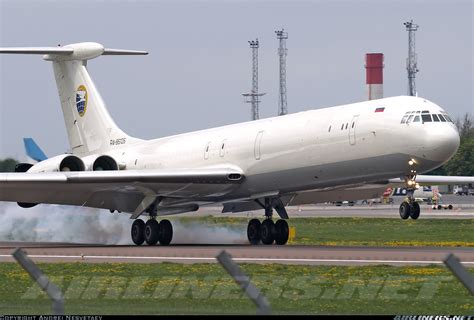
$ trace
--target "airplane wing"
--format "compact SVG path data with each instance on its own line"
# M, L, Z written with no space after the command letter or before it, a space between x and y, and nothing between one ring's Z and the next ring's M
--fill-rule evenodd
M28 203L44 203L83 206L116 210L135 214L140 213L153 203L158 196L178 198L197 199L221 195L231 191L245 179L239 170L224 168L216 169L149 170L103 171L37 173L0 173L0 201L8 201Z
M474 184L474 177L470 176L446 176L416 175L416 182L421 185L441 185L454 184L452 185L459 184ZM401 178L397 178L395 179L391 179L388 181L392 184L404 184L404 180Z
M286 194L279 196L284 206L290 206L320 203L338 201L367 199L376 198L382 195L388 186L387 182L381 182L379 183L349 185L327 188L323 188ZM261 205L253 199L248 200L234 201L224 203L222 213L239 212L262 209ZM261 203L264 199L259 199Z
M364 199L369 199L381 197L388 187L397 185L404 186L406 182L401 178L396 178L378 183L371 183L352 185L340 186L329 188L324 188L298 192L290 194L281 195L281 200L285 206L290 205L292 206L297 205L312 204L339 201L352 201ZM466 176L440 176L418 175L415 181L421 185L463 184L474 184L474 177ZM262 209L261 207L254 199L249 200L233 201L224 204L222 213L239 212Z

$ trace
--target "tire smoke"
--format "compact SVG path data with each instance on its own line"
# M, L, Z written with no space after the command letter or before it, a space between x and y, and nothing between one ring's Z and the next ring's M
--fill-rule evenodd
M127 245L132 244L130 233L130 229L133 222L128 214L122 213L111 213L107 210L70 206L48 205L39 205L28 209L20 208L16 203L0 202L0 241L49 242L57 242L89 244ZM210 226L196 221L183 223L174 217L172 221L174 232L172 244L247 244L246 233L246 225L220 226Z

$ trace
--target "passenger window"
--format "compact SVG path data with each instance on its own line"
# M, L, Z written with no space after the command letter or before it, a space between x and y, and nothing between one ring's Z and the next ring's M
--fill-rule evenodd
M209 157L209 151L211 142L208 142L205 148L204 158L206 161Z
M435 122L439 122L440 121L437 115L435 114L433 114L432 117L433 117L433 121Z
M420 122L420 116L418 115L417 114L414 118L413 122Z
M221 145L220 153L220 157L224 157L225 153L225 148L226 140L224 140Z
M445 118L442 116L444 115L438 114L439 119L440 117L441 122L446 122Z
M423 114L421 115L423 122L432 122L431 116L428 114Z

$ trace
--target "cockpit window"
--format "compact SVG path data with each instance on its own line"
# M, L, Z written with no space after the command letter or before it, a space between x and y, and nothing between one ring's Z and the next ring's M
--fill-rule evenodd
M421 115L423 122L432 122L431 116L428 114L423 114Z
M430 114L430 111L426 110L420 111L421 110L417 111L409 111L404 114L400 122L402 124L408 124L411 122L420 122L423 124L427 122L450 122L454 123L452 119L445 113L441 114Z

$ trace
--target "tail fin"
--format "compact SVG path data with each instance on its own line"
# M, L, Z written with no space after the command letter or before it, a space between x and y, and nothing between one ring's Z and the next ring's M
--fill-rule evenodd
M108 112L104 103L87 70L87 61L102 55L146 55L148 52L140 51L108 49L97 43L78 43L60 47L16 48L0 48L0 53L21 54L44 54L43 59L53 62L53 67L71 150L75 155L84 156L91 154L106 152L123 145L135 142L140 140L126 135L115 123Z
M32 159L38 162L42 161L47 159L47 156L45 154L32 138L23 138L25 150L28 156Z

